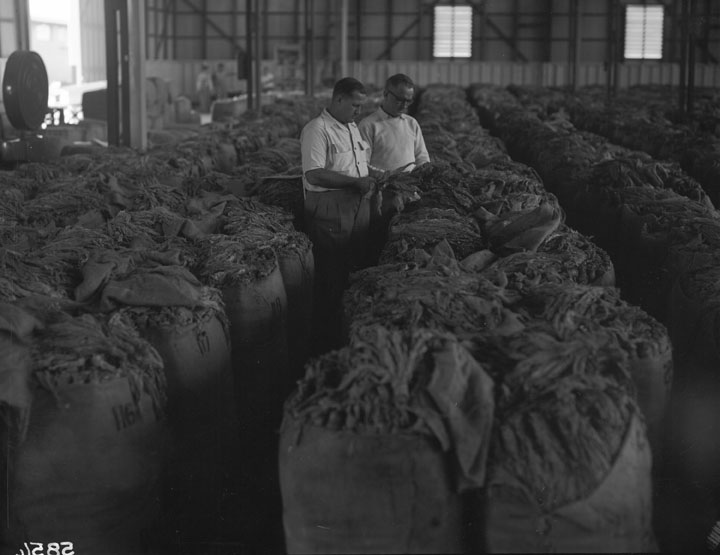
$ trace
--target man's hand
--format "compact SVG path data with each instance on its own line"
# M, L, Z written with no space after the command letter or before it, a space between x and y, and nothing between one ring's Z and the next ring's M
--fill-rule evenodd
M403 211L405 206L401 195L394 195L391 201L391 205L393 213L399 213Z
M375 179L369 176L357 178L356 184L356 188L364 195L372 193L375 189L375 185L376 183Z
M382 179L387 173L386 171L375 167L368 164L368 166L369 176L374 178L377 179Z
M394 215L403 211L405 206L403 199L401 194L396 193L392 193L389 195L383 195L382 202L381 211L383 215Z

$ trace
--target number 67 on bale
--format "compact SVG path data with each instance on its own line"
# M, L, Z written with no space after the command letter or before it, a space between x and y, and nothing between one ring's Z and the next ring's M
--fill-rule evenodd
M41 542L25 542L16 555L75 555L73 542L69 542L48 542L45 550L45 545Z

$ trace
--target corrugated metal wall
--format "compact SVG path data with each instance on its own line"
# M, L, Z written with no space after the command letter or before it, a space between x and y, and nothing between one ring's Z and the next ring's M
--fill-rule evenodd
M486 0L474 3L473 59L480 61L567 63L571 48L572 7L578 7L580 60L587 63L604 62L608 57L608 38L613 31L610 24L610 0L545 0ZM147 0L147 52L150 59L211 59L234 58L238 47L245 47L245 0ZM432 60L433 9L434 0L349 0L348 53L352 60ZM305 0L266 0L260 2L260 30L263 58L270 59L278 45L303 42L305 37ZM339 56L340 16L341 2L334 0L312 0L315 57L320 60L337 60ZM666 60L677 61L679 54L679 34L680 0L645 0L650 4L665 5L667 17L664 32ZM720 26L710 23L703 30L700 62L711 62L711 58L720 58ZM720 17L720 1L698 2L698 14L712 23ZM629 0L619 0L619 11Z
M465 86L474 83L485 83L505 86L510 84L560 87L570 85L570 64L566 63L474 62L382 61L357 61L349 63L349 74L369 85L382 86L387 77L395 73L406 73L421 86L433 83L455 84ZM618 86L622 88L642 84L654 84L677 85L680 79L680 64L652 62L621 64L618 69ZM202 60L186 61L174 61L154 60L147 63L147 76L158 76L171 81L174 94L193 95L195 79ZM601 62L579 65L577 81L577 86L596 85L605 86L607 82L606 68ZM720 87L720 67L714 64L697 64L695 82L697 86L710 87ZM321 66L316 68L316 81L320 82L322 75L330 69ZM225 60L226 67L232 67L233 60ZM237 87L239 82L232 81Z
M505 86L510 84L558 87L570 85L570 68L568 63L460 62L420 62L416 61L374 62L361 62L350 63L350 73L365 83L382 86L385 80L394 73L407 73L421 86L433 83L455 84L465 86L474 83L485 83ZM664 63L645 63L622 63L618 69L618 86L622 88L643 84L654 84L677 85L680 79L680 64ZM579 66L577 86L606 85L607 77L605 66L601 63L584 63ZM720 68L714 64L697 64L695 82L697 86L715 87L720 85Z
M473 58L477 60L518 61L567 61L570 22L568 0L487 0L478 3L473 20L475 26L473 50ZM185 0L181 3L164 0L147 0L148 58L175 59L214 59L234 57L238 45L245 47L245 3L241 0ZM348 51L351 59L375 60L386 59L431 60L432 56L433 17L432 12L434 2L425 0L349 0ZM277 45L302 42L305 36L304 0L269 0L261 3L261 32L263 57L271 58ZM339 53L340 2L333 0L314 0L313 25L315 54L318 59L336 59ZM602 61L606 54L607 2L583 0L582 21L583 55L584 61Z
M432 0L349 0L348 53L350 59L349 72L369 84L381 85L389 74L400 71L408 73L421 84L441 82L465 85L474 82L531 84L549 86L564 86L570 82L572 66L570 58L571 27L570 0L488 0L476 2L473 59L466 61L432 61ZM225 63L231 81L230 90L243 85L233 76L237 49L245 46L245 0L146 0L148 76L159 76L169 80L176 94L193 95L195 77L203 60ZM606 81L607 40L610 32L609 1L579 0L580 24L580 46L577 85L604 85ZM277 47L292 44L302 47L305 39L305 0L266 0L258 2L262 53L266 64L271 64ZM662 62L624 63L619 66L618 87L649 83L677 83L679 79L679 0L665 1L668 17L665 33L667 60ZM317 84L331 82L338 77L340 4L337 0L313 0L315 79ZM99 0L80 0L82 75L86 83L106 79L104 19L104 3ZM719 66L711 61L720 59L720 25L707 25L696 69L696 83L700 86L717 86ZM0 4L0 57L5 57L17 47L13 2L2 0ZM720 20L720 1L698 3L715 18Z

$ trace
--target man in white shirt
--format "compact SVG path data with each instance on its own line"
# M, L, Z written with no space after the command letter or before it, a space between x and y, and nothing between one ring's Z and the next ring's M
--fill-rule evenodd
M387 79L383 93L383 101L377 110L361 120L358 126L361 134L370 146L370 155L369 162L371 171L377 170L381 173L388 171L409 171L431 161L429 156L420 127L417 121L406 112L415 99L415 84L406 74L395 74ZM391 216L403 209L402 199L383 195L380 201L380 213L373 213L371 217L371 248L373 252L370 258L376 258L387 238L387 231Z
M375 188L375 179L369 175L368 160L368 145L362 138L355 121L367 97L364 86L355 78L343 78L335 84L330 105L304 126L300 136L303 174L305 230L312 242L315 261L315 290L316 322L314 327L318 333L316 352L339 347L339 337L342 295L350 272L366 265L370 216L370 197Z

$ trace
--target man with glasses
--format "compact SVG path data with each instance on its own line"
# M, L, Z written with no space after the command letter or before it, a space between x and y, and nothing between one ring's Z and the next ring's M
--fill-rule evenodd
M387 79L383 93L383 101L377 110L360 121L358 125L360 132L369 145L370 151L369 166L371 172L408 171L431 161L429 156L419 124L407 111L414 101L415 86L412 80L405 74L395 74ZM378 194L382 196L375 199L380 208L372 213L371 230L371 248L373 252L370 258L376 258L386 239L390 218L404 208L401 198Z
M428 153L419 124L412 116L408 115L408 109L414 100L415 86L412 80L405 74L395 74L387 79L383 94L383 101L377 110L360 121L358 125L360 132L369 144L371 149L370 166L386 171L402 169L408 171L430 161Z

